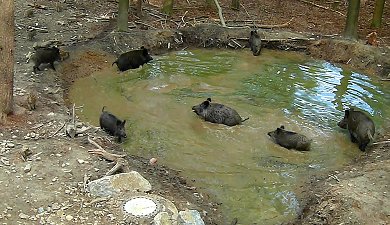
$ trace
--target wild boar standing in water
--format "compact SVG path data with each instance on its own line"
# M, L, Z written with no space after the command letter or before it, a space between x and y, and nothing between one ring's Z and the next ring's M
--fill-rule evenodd
M150 55L149 56L148 49L147 49L142 46L139 50L134 50L121 54L118 58L112 65L117 64L118 69L121 71L125 71L129 69L136 69L154 59Z
M242 119L241 117L237 112L237 111L229 107L222 104L216 103L211 103L211 98L207 98L207 100L202 103L198 105L193 106L192 109L195 113L206 121L213 123L224 124L229 126L233 126L241 124L245 121L249 119L250 118Z
M118 142L121 142L122 138L127 138L126 134L124 124L125 126L126 120L122 121L120 120L114 115L104 110L105 108L106 107L102 107L102 112L99 119L100 127L111 135L116 137L118 138Z
M268 136L270 136L273 141L283 147L289 149L295 149L299 151L308 151L310 150L311 142L313 141L304 135L294 132L285 130L285 127L282 125L281 127L276 129L276 130L269 132L268 131Z

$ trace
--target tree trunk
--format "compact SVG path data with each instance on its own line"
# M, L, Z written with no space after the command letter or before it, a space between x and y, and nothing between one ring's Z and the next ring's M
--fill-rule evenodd
M173 11L173 8L174 0L164 0L163 3L162 12L168 15L172 15Z
M136 11L138 17L141 17L142 15L142 1L144 0L137 0Z
M221 21L222 26L225 27L226 27L225 21L223 16L222 9L219 4L218 0L214 0L216 6L218 10L219 17Z
M344 34L344 37L350 39L356 40L358 37L357 33L358 27L358 20L360 4L360 0L349 0L348 7L348 9L346 23Z
M232 0L231 7L231 8L235 10L239 10L240 3L239 0Z
M386 0L376 0L375 3L375 5L373 17L371 25L371 27L375 28L379 28L381 25L382 20L383 12L385 1Z
M11 113L13 109L13 88L14 66L14 39L15 35L14 24L14 0L0 0L0 10L1 8L0 17L0 81L0 122L2 123L6 121L7 115Z
M118 30L121 31L127 31L128 29L128 16L129 0L119 0L118 9Z

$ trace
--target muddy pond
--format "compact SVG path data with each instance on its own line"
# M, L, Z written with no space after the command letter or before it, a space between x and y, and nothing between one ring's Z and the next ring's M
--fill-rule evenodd
M337 127L336 123L343 117L343 110L351 106L362 109L372 115L379 133L385 125L390 123L388 116L390 112L390 84L382 83L376 78L341 68L324 61L314 60L299 53L264 50L260 56L254 57L249 50L240 51L195 49L173 52L165 55L153 56L154 60L142 68L119 73L116 67L107 68L90 76L76 81L70 91L70 100L78 105L84 106L79 115L82 119L98 127L98 119L103 105L109 111L126 120L127 139L122 145L130 153L148 158L157 157L159 163L181 171L184 176L194 180L198 187L215 196L222 205L224 214L230 219L237 217L240 224L276 224L292 219L300 207L295 192L305 179L316 173L337 169L351 162L353 158L361 153L357 146L350 141L346 132ZM221 103L236 109L241 116L250 118L241 125L233 127L205 122L192 112L191 107L202 102L209 97L215 102ZM313 139L311 151L304 153L285 149L273 143L266 134L283 124L287 129L301 133Z

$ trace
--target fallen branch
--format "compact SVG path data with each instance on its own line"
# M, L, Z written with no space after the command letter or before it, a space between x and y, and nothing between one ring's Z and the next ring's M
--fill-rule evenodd
M242 3L240 3L241 6L245 11L249 18L252 18ZM255 20L251 20L253 19L249 20L249 22L251 22L254 26L255 24Z
M134 21L134 23L143 25L154 29L158 29L156 28L151 25L138 21Z
M371 144L373 145L377 145L390 143L390 140L386 140L385 141L375 142Z
M59 131L63 129L66 123L62 123L64 124L51 135L46 138L51 138L55 136Z
M215 3L218 9L218 12L221 23L223 27L226 27L225 21L222 13L222 10L218 2L218 0L214 0Z
M390 79L388 78L384 78L386 79L381 79L381 81L390 81Z
M106 201L107 201L111 198L107 197L100 197L102 198L97 198L88 203L85 203L85 206L89 206L99 202Z
M186 23L186 21L185 23L184 18L188 12L187 10L181 18L181 20L177 26L177 29L179 29L181 25L182 21L185 27Z
M331 8L320 5L317 4L309 1L303 0L298 0L307 4L309 4L322 9L329 10L333 12L337 13L342 16L344 17L345 15L342 13L338 11L331 9Z
M230 41L231 41L235 44L241 48L242 48L246 47L241 45L234 39L230 39Z
M48 7L44 5L40 5L32 3L28 3L28 5L34 8L47 10L48 8Z
M89 142L90 143L99 149L104 151L104 150L101 146L91 139L90 139L89 135L87 138Z

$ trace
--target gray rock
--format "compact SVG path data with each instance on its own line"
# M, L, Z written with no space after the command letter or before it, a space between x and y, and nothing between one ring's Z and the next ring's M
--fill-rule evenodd
M187 210L183 211L180 211L178 221L179 221L179 225L205 225L205 224L201 217L199 212L196 210Z
M147 192L151 190L151 184L143 177L136 171L132 171L128 173L123 173L104 177L93 181L88 184L87 190L93 195L99 197L107 197L119 194L122 192L132 191L130 192Z

